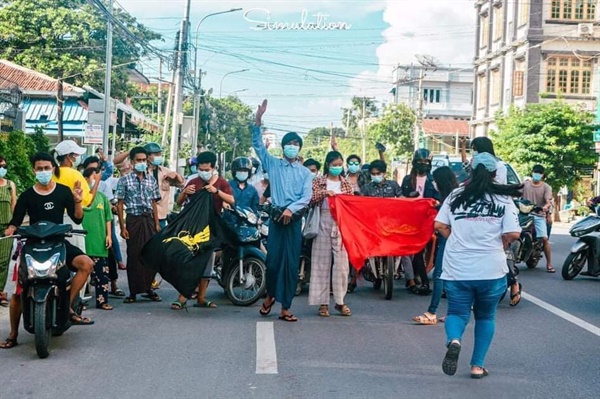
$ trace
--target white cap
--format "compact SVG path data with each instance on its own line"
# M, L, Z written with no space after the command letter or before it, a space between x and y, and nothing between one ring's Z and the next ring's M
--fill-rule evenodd
M71 140L64 140L58 144L55 148L56 154L59 156L67 155L73 153L79 155L86 153L86 149L79 146L75 141Z

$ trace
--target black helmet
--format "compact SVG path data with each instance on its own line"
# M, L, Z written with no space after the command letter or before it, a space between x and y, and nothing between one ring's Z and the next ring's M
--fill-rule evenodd
M416 169L419 174L425 174L431 171L432 158L429 150L423 148L419 148L421 149L416 150L414 154L412 162L412 166ZM426 161L425 163L421 161Z
M423 148L419 148L421 149L416 150L413 157L413 162L420 160L427 160L431 161L431 155L429 150Z
M248 170L250 173L252 170L253 164L251 160L249 158L245 157L239 157L235 159L234 159L231 164L231 171L234 172L244 169Z
M260 166L260 161L257 159L253 157L251 158L250 158L252 165L252 166L258 170L258 169Z

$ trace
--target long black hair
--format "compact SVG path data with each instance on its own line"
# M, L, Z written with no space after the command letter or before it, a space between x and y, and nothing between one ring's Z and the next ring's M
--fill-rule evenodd
M458 187L458 183L455 175L451 168L447 166L443 166L438 168L434 171L432 175L435 182L437 186L437 189L440 195L440 202L442 202L449 196L452 191Z
M329 174L329 170L330 164L334 161L339 159L344 160L343 156L340 152L336 151L331 151L327 153L324 164L324 174L327 175Z
M501 196L518 197L522 195L523 185L499 185L494 182L495 172L489 172L483 164L479 164L472 172L472 178L468 185L457 195L452 200L450 206L452 212L461 207L466 208L489 195L491 196L496 195Z
M494 150L493 144L491 140L487 137L476 137L472 142L470 147L479 153L488 153L494 156L495 157L496 156Z

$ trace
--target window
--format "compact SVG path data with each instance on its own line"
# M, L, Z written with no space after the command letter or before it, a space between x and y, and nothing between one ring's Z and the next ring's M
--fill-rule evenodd
M551 5L551 19L562 20L570 20L583 21L585 20L594 21L596 17L596 0L552 0Z
M591 91L592 63L590 60L585 61L575 57L559 56L550 56L546 62L547 69L546 86L546 91L550 93L576 95L589 95Z
M479 75L478 78L478 107L479 109L487 107L488 93L487 80L486 75Z
M498 104L500 103L501 91L502 86L500 70L498 69L497 69L492 71L491 76L492 92L492 96L491 103L494 104Z
M485 48L488 46L489 38L489 19L488 15L485 15L481 17L481 37L480 48Z
M524 82L525 76L524 65L525 65L524 61L515 61L515 68L513 76L513 95L516 97L520 97L524 95Z
M494 10L494 40L496 41L502 39L503 35L503 28L504 18L503 12L504 14L504 9L501 7L496 7Z
M441 101L441 90L439 89L424 89L423 94L423 100L428 103L440 103Z
M519 15L518 23L520 27L521 26L527 24L529 19L530 5L530 1L532 0L520 0Z

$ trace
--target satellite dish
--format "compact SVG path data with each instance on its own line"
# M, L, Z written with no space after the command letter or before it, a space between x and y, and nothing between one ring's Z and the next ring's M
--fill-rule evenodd
M430 55L416 54L415 56L417 60L422 66L427 68L431 68L435 70L441 63L438 59Z

